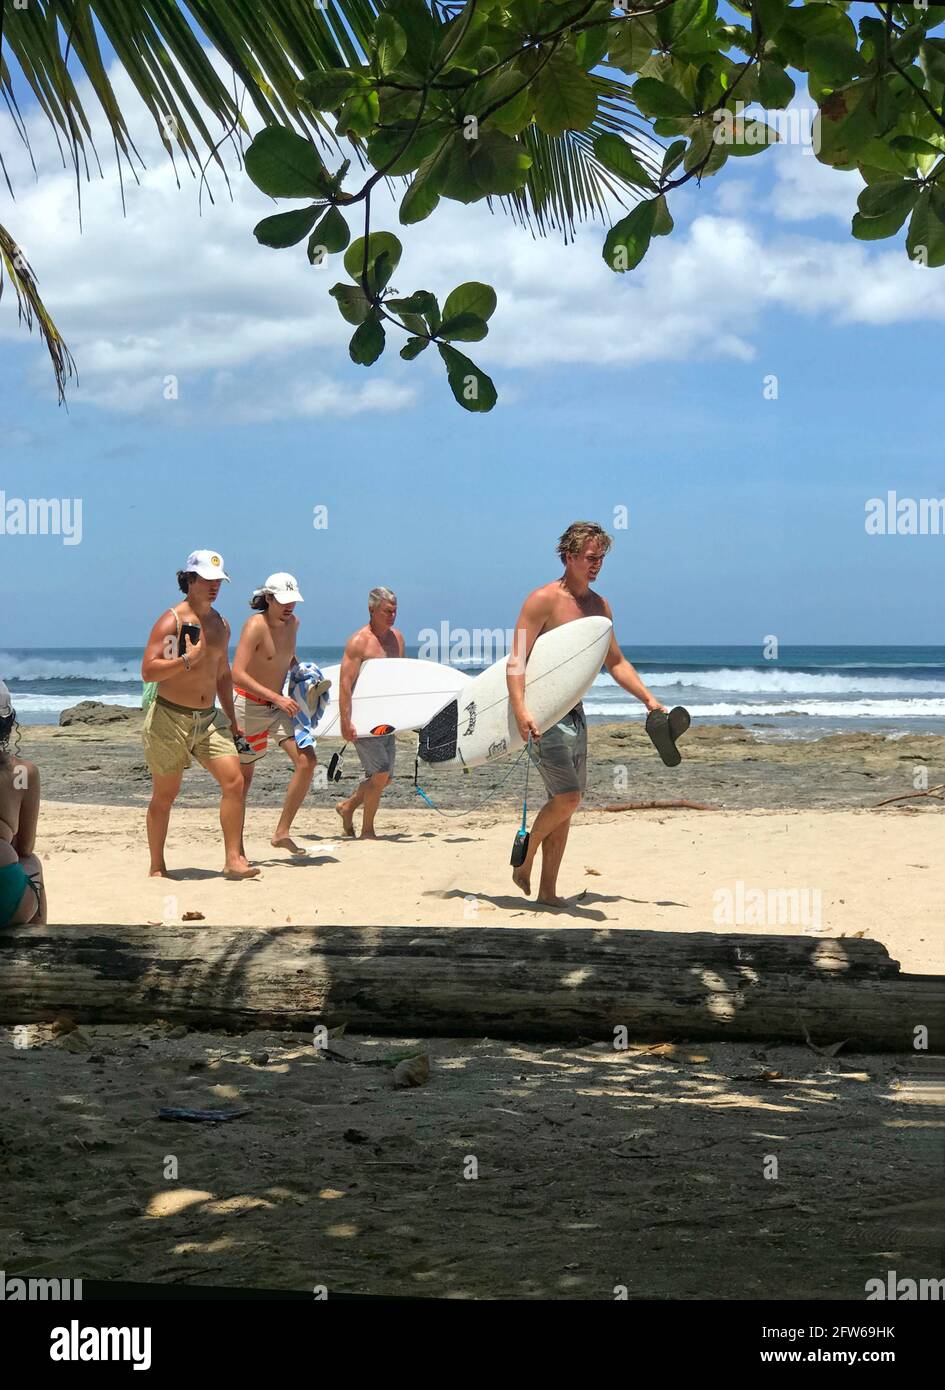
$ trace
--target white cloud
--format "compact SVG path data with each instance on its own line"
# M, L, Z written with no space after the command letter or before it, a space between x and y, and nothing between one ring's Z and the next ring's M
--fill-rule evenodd
M381 362L369 370L352 366L346 351L352 328L342 320L327 288L345 273L337 256L321 270L308 266L303 246L277 252L257 245L251 227L275 208L238 170L232 173L233 202L217 175L214 202L198 214L197 181L175 174L146 117L131 123L148 166L137 184L125 179L127 215L123 218L115 171L83 188L83 231L79 234L73 173L62 168L52 136L42 121L33 121L40 180L36 184L8 120L2 117L0 140L19 198L4 218L25 245L47 301L79 363L81 385L73 399L122 413L166 411L164 380L178 378L177 419L205 412L245 421L406 409L443 371L429 353L415 365L399 361L395 333ZM601 261L602 227L586 227L570 247L557 238L536 239L500 215L443 201L428 221L403 231L404 259L394 278L401 293L423 287L443 295L463 279L483 279L495 285L500 301L487 341L469 350L487 371L513 373L503 394L532 392L531 370L577 363L619 374L645 362L696 360L707 353L750 361L762 314L772 306L819 318L875 324L945 316L945 280L910 266L901 250L798 235L771 225L769 212L790 223L823 213L846 220L860 180L824 168L798 146L761 154L758 163L774 161L774 193L761 193L760 177L737 169L728 193L711 198L727 174L703 188L681 190L671 205L679 221L694 211L692 223L655 242L639 270L615 277ZM399 230L396 211L382 185L376 190L371 225ZM0 307L0 337L21 335L7 298ZM36 353L32 371L37 388L50 391L48 364ZM122 105L135 103L126 78L114 80Z
M769 204L772 213L781 221L793 223L825 217L845 225L848 231L859 193L863 187L863 180L857 172L837 170L819 162L809 147L784 145L760 156L771 160L776 180Z

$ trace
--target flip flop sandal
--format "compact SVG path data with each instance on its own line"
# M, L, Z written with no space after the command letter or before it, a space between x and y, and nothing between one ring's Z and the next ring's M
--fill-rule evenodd
M691 726L689 712L682 707L675 707L667 716L666 712L654 710L649 713L646 720L646 730L662 760L666 766L673 767L678 766L682 761L681 756L676 747L676 740Z
M332 683L330 679L323 679L308 689L306 693L306 701L310 714L314 714L320 699L331 687Z

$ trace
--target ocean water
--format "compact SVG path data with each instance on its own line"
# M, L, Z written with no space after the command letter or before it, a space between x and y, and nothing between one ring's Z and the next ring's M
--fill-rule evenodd
M924 732L945 733L945 647L841 646L782 646L777 660L764 660L757 646L641 646L626 652L647 684L668 707L680 703L701 723L741 723L761 737L815 738L829 732L872 731L891 737ZM57 723L61 711L85 698L132 706L141 703L140 648L100 647L92 648L0 648L0 677L9 684L20 721L25 724ZM585 708L591 721L643 719L643 707L602 673L584 699ZM299 657L326 665L341 661L341 647L299 647ZM462 669L474 672L482 663L462 662Z

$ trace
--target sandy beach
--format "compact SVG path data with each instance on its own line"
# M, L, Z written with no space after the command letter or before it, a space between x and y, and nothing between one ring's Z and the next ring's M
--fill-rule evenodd
M945 883L940 847L942 803L927 797L873 809L878 801L912 792L914 768L927 767L929 786L945 778L945 738L887 740L868 735L837 736L816 742L759 742L743 728L693 729L679 769L664 769L639 726L605 725L592 728L589 797L575 819L560 886L570 906L554 916L564 924L678 930L812 929L827 935L866 935L882 942L906 971L936 973L945 969L940 913ZM45 792L39 843L46 865L53 921L64 923L162 923L199 911L207 921L238 925L319 924L523 924L532 916L550 916L512 887L508 859L519 814L524 769L477 769L470 775L426 769L422 784L444 815L426 806L413 789L410 738L402 738L401 766L381 805L378 843L345 840L333 805L355 783L357 759L347 758L344 783L314 788L296 823L297 841L308 853L299 860L268 844L287 777L288 760L271 754L259 765L247 819L246 851L263 872L253 883L225 883L213 781L199 766L187 772L168 838L169 880L147 879L143 816L149 788L136 730L132 723L104 728L28 728L23 750L40 764ZM798 889L804 921L726 921L724 892L735 896L739 882L744 890ZM608 804L677 798L714 805L718 810L607 811ZM532 817L544 797L532 778Z
M157 1024L141 1027L32 1028L19 1047L0 1029L8 1112L4 1141L7 1179L0 1194L0 1243L8 1271L108 1280L444 1298L583 1299L864 1299L866 1281L894 1269L915 1278L935 1273L943 1220L939 1180L943 1082L916 1058L866 1055L824 1058L803 1047L667 1043L615 1052L606 1044L567 1047L477 1039L335 1039L330 1054L313 1050L311 1037L260 1032L234 1037ZM394 1090L386 1061L404 1051L428 1056L431 1079L420 1089ZM228 1124L167 1123L157 1116L168 1105L245 1112Z
M0 1196L0 1238L8 1271L111 1280L462 1298L630 1299L863 1298L866 1281L893 1269L916 1278L934 1274L943 1218L937 1184L944 1084L942 1058L821 1052L801 1045L635 1040L621 1053L605 1043L557 1045L489 1039L337 1037L321 1052L304 1033L223 1034L166 1023L76 1026L71 1019L0 1031L0 1059L8 1083L7 1181ZM158 924L201 913L204 926L283 924L590 925L675 931L766 931L766 926L718 921L716 893L737 886L820 891L819 935L872 937L910 972L945 971L940 908L945 890L939 801L922 798L872 810L877 801L911 792L917 765L935 786L945 768L945 739L842 736L813 743L758 742L747 729L692 730L681 769L663 769L637 726L594 727L588 804L576 817L560 886L570 901L566 912L545 912L512 889L508 857L520 810L521 768L504 787L492 769L467 777L430 772L423 784L448 818L420 803L411 781L410 743L379 816L379 842L344 841L332 803L354 783L314 789L296 824L305 859L269 847L287 772L283 758L265 758L253 789L246 848L263 873L254 883L224 882L213 783L194 768L170 823L168 880L147 879L143 818L148 788L134 721L113 728L24 729L23 752L40 762L45 792L39 836L55 923ZM230 1123L165 1123L157 1114L165 1106L245 1111ZM676 798L705 801L719 810L606 811L617 801ZM429 1058L430 1077L420 1088L396 1089L391 1064L415 1054ZM762 1177L772 1154L780 1164L777 1182ZM773 931L815 930L810 924L771 923Z

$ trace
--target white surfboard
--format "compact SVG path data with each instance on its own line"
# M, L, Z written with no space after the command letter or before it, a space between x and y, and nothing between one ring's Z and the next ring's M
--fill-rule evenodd
M420 734L420 757L425 761L448 765L473 766L521 749L524 744L512 715L506 680L507 656L466 684ZM526 666L526 705L542 733L566 715L583 697L602 668L612 634L612 621L598 616L579 619L540 635L534 644Z
M467 686L473 679L466 673L438 663L410 658L377 658L365 661L361 666L352 695L352 720L358 737L422 728ZM340 664L322 668L324 677L332 681L327 706L315 729L316 736L341 738L340 689Z

